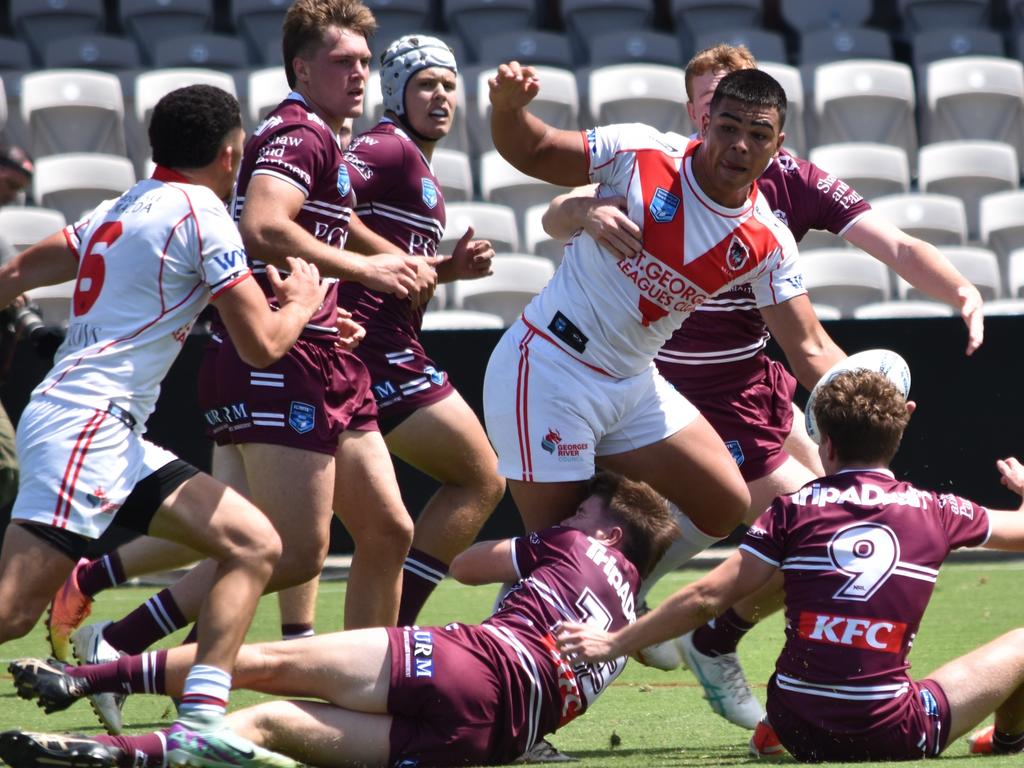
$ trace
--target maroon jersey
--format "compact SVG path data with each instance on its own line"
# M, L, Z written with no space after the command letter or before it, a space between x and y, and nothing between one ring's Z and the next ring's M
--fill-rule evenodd
M792 495L779 497L748 531L740 548L783 570L786 596L786 643L775 667L773 704L836 734L859 734L885 728L903 719L915 702L907 657L933 590L939 567L953 548L983 544L989 536L989 518L986 509L955 495L924 491L896 480L887 469L851 470L811 482Z
M440 185L423 153L399 126L385 118L373 128L354 139L344 156L350 166L350 177L358 202L356 211L362 221L372 230L410 254L428 256L435 255L446 225L445 205ZM346 283L341 286L339 300L367 330L367 336L382 332L415 338L421 324L424 307L413 310L408 300L372 290L357 283Z
M300 94L292 92L255 130L245 146L232 211L236 221L240 218L251 178L258 175L269 175L291 184L304 194L306 200L295 218L295 222L323 243L342 249L347 237L349 220L354 202L350 170L343 160L338 138L326 123L309 108ZM332 284L323 304L311 319L303 333L304 338L330 338L336 335L337 280L329 279ZM270 304L275 307L277 303L266 275L266 264L251 258L251 267Z
M769 336L748 284L714 296L686 319L657 355L656 362L663 375L685 394L692 387L699 390L720 386L724 383L742 383L763 366L757 359L763 352ZM848 184L807 161L782 150L755 183L777 217L788 226L798 243L809 229L827 230L840 235L871 209L870 205Z
M625 656L607 663L568 665L556 651L551 629L559 621L586 621L612 632L635 621L635 595L640 581L636 568L617 550L608 548L575 529L557 526L513 541L514 564L521 580L503 600L498 611L481 625L500 651L500 660L514 684L507 686L503 709L509 721L499 728L500 738L519 739L527 732L534 734L533 742L581 715L624 668Z

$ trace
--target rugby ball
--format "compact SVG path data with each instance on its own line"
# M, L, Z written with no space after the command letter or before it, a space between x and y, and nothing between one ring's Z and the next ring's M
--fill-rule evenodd
M908 365L904 359L894 351L883 349L872 349L856 353L838 362L824 374L812 390L805 409L805 422L807 433L816 444L820 444L820 436L814 413L814 405L819 390L830 382L834 377L843 372L864 369L878 372L886 376L902 393L905 399L909 396L911 377Z

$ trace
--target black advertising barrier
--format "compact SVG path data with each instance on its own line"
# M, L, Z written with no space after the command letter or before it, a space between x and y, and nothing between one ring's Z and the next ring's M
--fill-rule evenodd
M913 378L911 397L919 404L893 467L898 474L923 487L952 491L995 507L1017 507L1016 497L1000 485L994 463L1001 456L1024 454L1024 410L1021 405L1024 376L1024 316L987 318L985 345L970 359L964 355L966 332L958 318L834 321L824 324L832 336L848 353L880 347L896 350L908 360ZM209 469L211 449L203 434L196 394L196 373L206 338L191 335L163 385L158 405L149 423L149 437L202 468ZM490 352L500 335L499 331L441 331L424 333L424 346L477 413L481 414L482 377ZM17 349L10 376L0 392L12 420L16 421L33 387L45 373L49 364L24 343ZM415 515L436 488L435 482L399 462L397 469L405 503ZM517 514L507 494L481 534L486 538L514 535L521 530ZM351 551L351 541L336 520L332 530L332 552ZM98 548L120 541L123 535L114 531ZM803 402L807 393L801 391L798 399Z

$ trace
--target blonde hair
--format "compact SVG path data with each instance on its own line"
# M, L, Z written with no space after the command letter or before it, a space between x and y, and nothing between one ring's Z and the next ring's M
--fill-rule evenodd
M685 68L685 86L688 99L693 103L694 97L692 84L694 79L706 74L720 72L726 73L746 69L757 69L756 59L745 45L732 45L721 43L701 50L692 57Z
M282 28L282 50L287 81L291 89L297 83L292 61L296 57L308 58L323 42L326 31L331 25L352 31L368 39L376 31L377 23L371 10L359 0L296 0L286 13Z

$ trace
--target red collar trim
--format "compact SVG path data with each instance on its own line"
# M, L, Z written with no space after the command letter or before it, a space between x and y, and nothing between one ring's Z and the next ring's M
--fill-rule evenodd
M160 181L167 182L192 183L185 176L170 168L161 165L157 165L152 175L152 179Z

